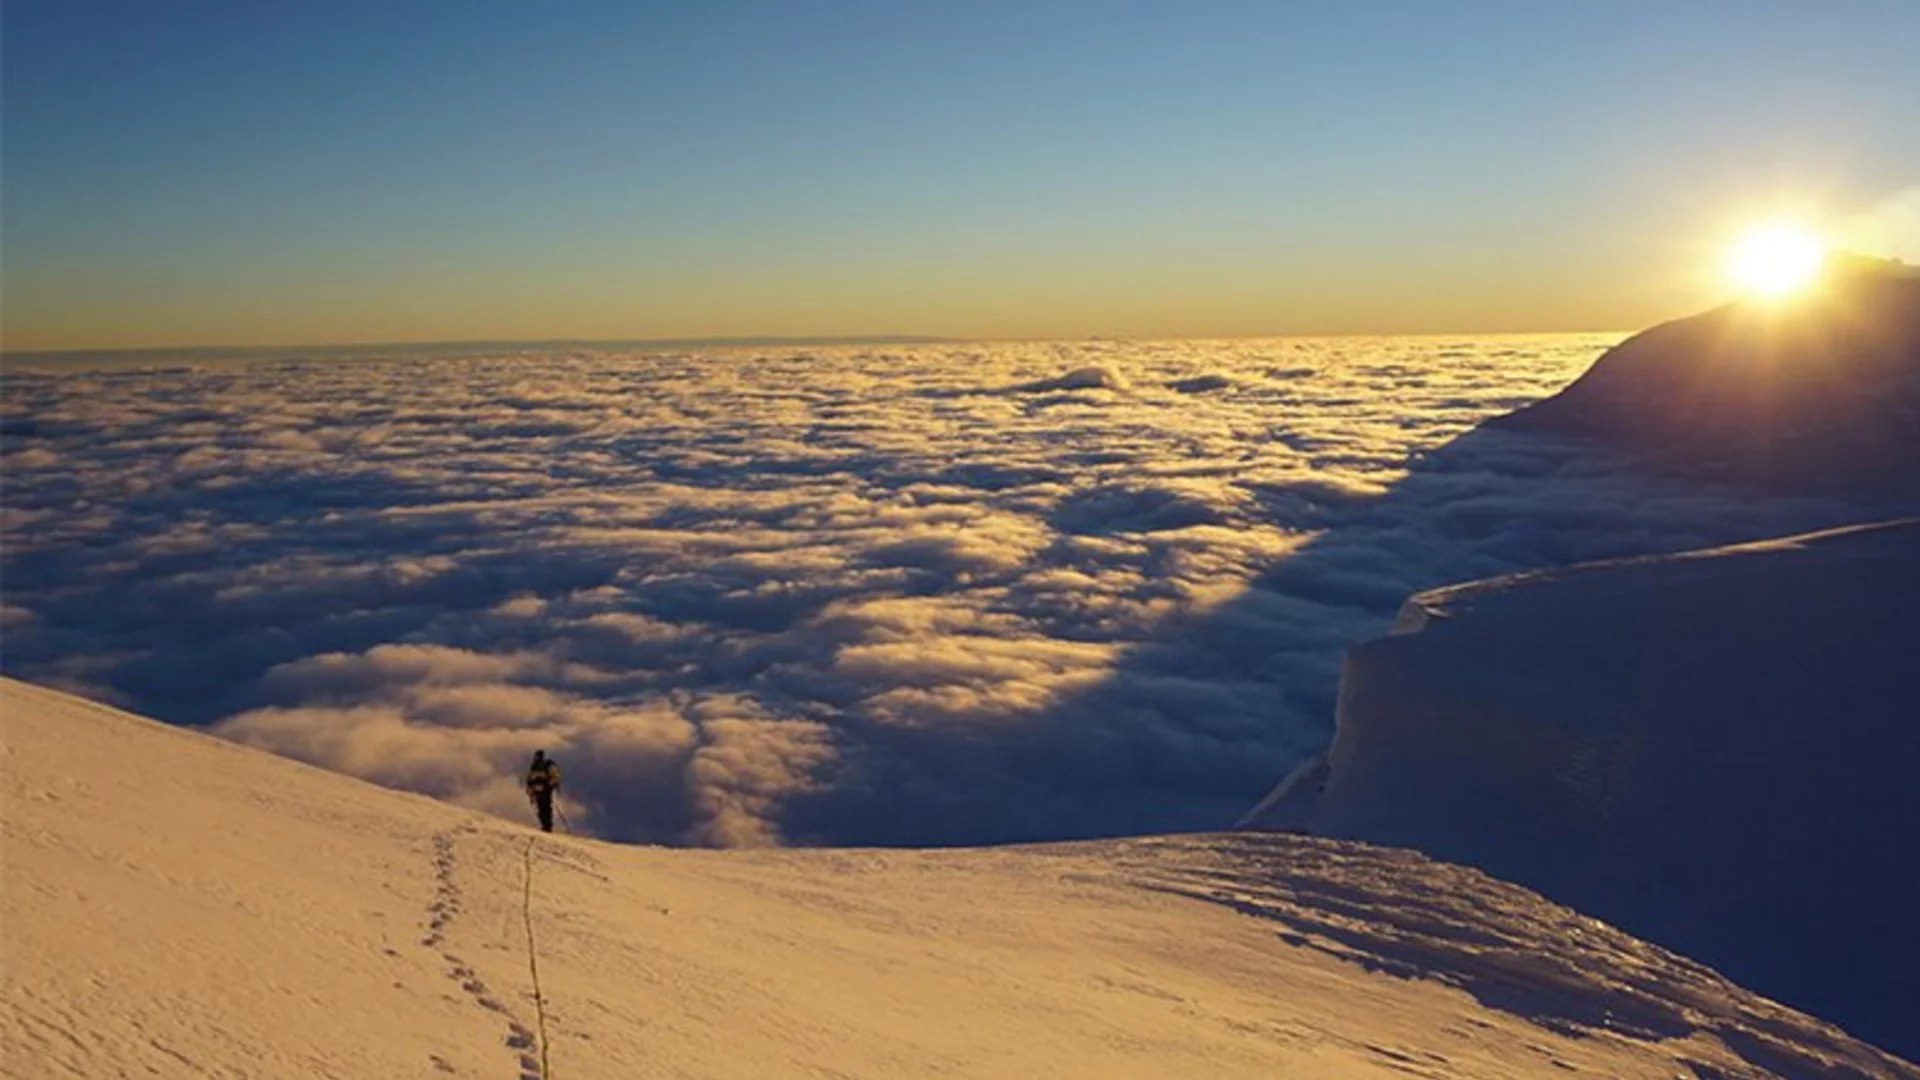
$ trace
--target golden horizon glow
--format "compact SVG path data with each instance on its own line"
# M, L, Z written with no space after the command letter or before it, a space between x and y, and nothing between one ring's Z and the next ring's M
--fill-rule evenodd
M1794 222L1774 222L1751 230L1738 241L1728 256L1726 270L1731 283L1747 296L1770 300L1782 299L1802 293L1817 281L1827 257L1828 245L1820 235L1809 227Z

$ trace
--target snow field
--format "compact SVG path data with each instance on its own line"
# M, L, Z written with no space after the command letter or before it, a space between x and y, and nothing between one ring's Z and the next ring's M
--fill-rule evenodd
M965 850L690 851L627 847L535 832L419 796L397 793L17 682L0 683L5 765L3 1046L0 1074L20 1080L106 1076L337 1077L538 1077L543 1048L556 1078L854 1076L1094 1077L1915 1076L1915 1071L1816 1022L1740 991L1705 970L1484 876L1405 853L1323 841L1242 835ZM541 1047L526 944L529 927L537 950L547 1043Z

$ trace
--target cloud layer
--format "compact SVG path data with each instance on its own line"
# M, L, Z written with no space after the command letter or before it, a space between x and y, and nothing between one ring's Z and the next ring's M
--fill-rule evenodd
M533 748L548 748L567 772L565 809L575 827L619 840L708 844L985 842L1224 826L1329 734L1341 650L1383 627L1410 590L1527 567L1742 539L1866 517L1854 506L1768 501L1650 478L1568 446L1466 431L1478 420L1556 390L1591 362L1605 338L1520 337L742 350L685 353L429 351L363 360L292 356L170 368L8 373L1 419L4 669L372 780L516 817L526 814L516 775Z

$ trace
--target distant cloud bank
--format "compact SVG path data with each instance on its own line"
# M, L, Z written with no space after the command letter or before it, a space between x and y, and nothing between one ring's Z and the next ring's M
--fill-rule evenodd
M1405 593L1435 584L1576 559L1679 548L1860 519L1858 507L1771 501L1644 478L1570 448L1508 436L1458 437L1478 421L1563 386L1608 342L1596 337L1353 339L1233 343L853 347L656 354L578 351L279 361L7 375L0 431L5 543L0 621L6 673L75 690L377 782L524 819L517 774L534 748L548 748L567 772L565 807L575 826L616 840L722 845L801 843L945 844L1225 826L1328 734L1341 650L1384 626Z

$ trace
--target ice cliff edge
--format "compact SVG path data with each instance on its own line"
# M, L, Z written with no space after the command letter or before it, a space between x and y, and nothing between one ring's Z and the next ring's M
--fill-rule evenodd
M1920 961L1920 703L1920 518L1698 552L1600 563L1506 577L1419 594L1408 602L1393 633L1348 652L1333 747L1269 797L1245 824L1406 846L1485 869L1713 965L1731 977L1911 1057L1919 1055Z

